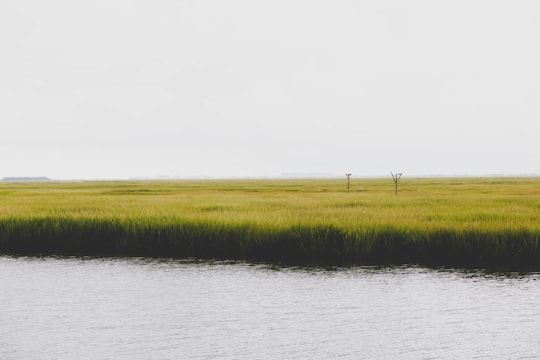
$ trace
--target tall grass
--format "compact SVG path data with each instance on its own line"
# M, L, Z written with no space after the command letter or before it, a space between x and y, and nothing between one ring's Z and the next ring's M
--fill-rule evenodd
M98 182L27 184L0 183L0 252L26 254L119 255L244 259L285 263L380 264L417 263L430 265L540 267L540 178L403 179L400 183L400 193L395 197L392 179L373 179L351 180L351 191L346 191L346 180L174 181L168 182Z

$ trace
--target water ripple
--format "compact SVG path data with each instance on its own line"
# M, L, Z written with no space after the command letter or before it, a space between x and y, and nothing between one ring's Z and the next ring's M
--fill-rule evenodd
M436 270L416 267L317 269L276 267L243 263L131 259L25 258L0 257L0 324L0 359L90 359L103 358L126 359L316 359L327 358L356 359L533 358L539 353L540 315L536 302L540 295L539 274L488 273L481 271Z

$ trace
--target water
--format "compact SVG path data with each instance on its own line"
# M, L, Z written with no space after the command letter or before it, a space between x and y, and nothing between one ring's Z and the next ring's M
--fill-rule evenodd
M508 274L490 275L479 272L437 271L421 268L354 268L329 270L281 268L239 263L205 263L135 259L18 258L0 257L0 359L285 359L446 359L537 358L540 354L540 274Z

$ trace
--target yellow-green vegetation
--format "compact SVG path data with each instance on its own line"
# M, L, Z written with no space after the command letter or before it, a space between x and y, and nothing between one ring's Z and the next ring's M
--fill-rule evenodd
M404 178L400 181L398 197L394 193L394 183L389 179L352 179L349 192L345 180L267 180L177 181L18 183L0 183L0 252L18 254L120 255L222 258L291 263L346 263L367 264L418 263L431 265L482 266L517 266L540 267L540 178L426 178L412 179Z

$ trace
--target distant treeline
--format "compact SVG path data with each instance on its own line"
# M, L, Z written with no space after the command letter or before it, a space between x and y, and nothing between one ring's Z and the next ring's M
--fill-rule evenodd
M7 182L47 182L51 181L51 179L47 177L5 177L0 180L0 181Z

